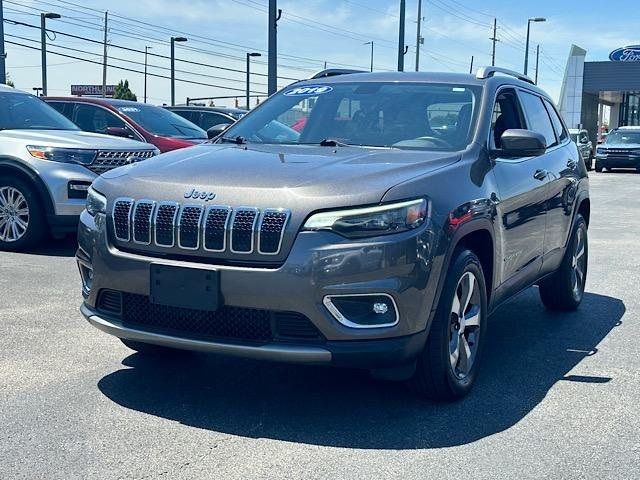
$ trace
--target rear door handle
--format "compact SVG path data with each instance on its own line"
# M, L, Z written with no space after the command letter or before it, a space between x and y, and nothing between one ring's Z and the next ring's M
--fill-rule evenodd
M543 169L539 169L538 171L537 169L533 175L534 178L538 180L543 180L547 177L549 172L548 171Z
M577 167L577 162L574 160L568 160L566 166L571 169L573 169Z

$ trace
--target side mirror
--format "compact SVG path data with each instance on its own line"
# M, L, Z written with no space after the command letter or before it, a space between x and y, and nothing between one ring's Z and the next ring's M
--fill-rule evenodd
M518 157L539 156L545 153L546 149L546 141L543 135L530 130L520 129L509 129L504 132L501 137L502 153L507 156Z
M207 130L207 135L209 139L211 139L215 138L224 132L231 124L225 124L227 123L223 124L218 124L211 127Z
M106 134L114 136L122 137L127 138L133 138L130 132L127 128L119 127L107 127L106 130Z

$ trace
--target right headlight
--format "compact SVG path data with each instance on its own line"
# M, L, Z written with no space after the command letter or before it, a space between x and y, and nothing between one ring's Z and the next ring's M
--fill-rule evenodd
M315 213L304 224L303 230L329 230L349 238L358 238L396 233L414 229L423 224L428 215L427 201L422 198L397 203L343 210Z
M105 214L106 212L107 200L105 196L99 193L90 186L87 192L86 205L86 210L92 217L99 213Z

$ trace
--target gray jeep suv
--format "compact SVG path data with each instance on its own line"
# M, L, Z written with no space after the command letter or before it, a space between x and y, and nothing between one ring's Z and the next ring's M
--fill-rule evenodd
M84 208L88 187L99 174L121 165L149 158L159 153L155 147L137 141L84 132L36 96L0 84L0 250L23 250L40 242L50 231L57 235L76 231L80 213Z
M108 172L94 181L80 222L78 259L85 298L81 310L90 323L140 352L165 354L182 350L195 350L275 361L353 366L375 371L380 377L406 379L421 393L441 400L465 396L477 376L490 311L515 294L537 282L543 303L552 310L577 309L583 296L587 268L588 181L584 163L549 97L526 77L496 68L483 68L475 75L428 73L374 73L348 74L299 82L285 88L228 129L216 141Z

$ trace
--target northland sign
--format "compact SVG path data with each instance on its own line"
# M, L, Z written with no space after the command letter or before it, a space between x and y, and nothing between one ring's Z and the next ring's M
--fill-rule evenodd
M85 96L101 96L103 87L100 85L71 85L71 95ZM106 85L105 96L109 96L112 97L115 93L115 85Z
M619 48L610 53L609 57L611 61L626 62L640 62L640 45L633 45Z

